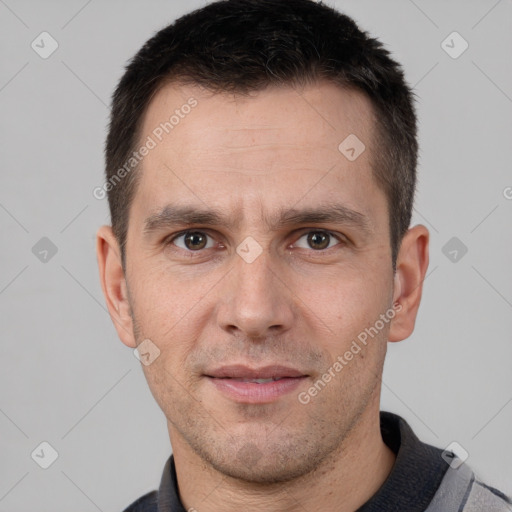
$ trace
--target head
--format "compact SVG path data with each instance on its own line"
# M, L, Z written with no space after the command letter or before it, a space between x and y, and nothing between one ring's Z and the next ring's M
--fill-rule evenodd
M180 19L151 38L130 63L115 92L106 150L106 169L112 225L98 232L98 255L103 291L120 337L126 345L147 347L151 363L143 367L151 390L167 418L173 448L193 455L225 474L253 482L280 482L311 472L377 412L386 342L402 340L412 332L428 261L428 232L421 225L409 230L416 178L417 140L412 95L397 64L377 40L360 31L351 19L311 0L230 0L213 3ZM245 387L265 386L267 396L255 401L229 381L243 372L256 376L283 377L280 389L256 382Z

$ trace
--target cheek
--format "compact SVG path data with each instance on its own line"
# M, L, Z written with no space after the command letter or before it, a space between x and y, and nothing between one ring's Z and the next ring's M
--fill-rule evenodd
M374 277L374 273L367 266L364 272L353 266L347 265L332 271L307 275L303 275L297 279L295 290L304 315L313 319L334 343L338 344L340 338L346 341L357 335L361 330L375 322L388 306L391 289L381 278Z
M169 273L150 269L145 273L141 272L132 287L131 298L131 304L138 343L148 338L159 348L160 354L157 361L148 368L148 373L155 373L158 368L163 372L168 368L181 368L192 348L201 328L201 323L197 316L201 309L199 305L205 288L182 284ZM160 364L165 361L165 365Z
M137 262L137 274L132 276L130 280L130 287L133 291L132 296L135 310L139 319L146 327L151 328L159 332L166 328L171 328L175 322L186 314L197 300L192 291L191 287L182 284L176 276L157 262L151 263L150 258L145 261Z
M193 388L187 380L185 376L176 372L170 365L173 364L169 360L168 354L162 353L163 354L149 366L143 366L144 374L150 390L155 400L168 418L173 418L180 414L180 410L187 410L188 406L184 405L189 394L193 392Z

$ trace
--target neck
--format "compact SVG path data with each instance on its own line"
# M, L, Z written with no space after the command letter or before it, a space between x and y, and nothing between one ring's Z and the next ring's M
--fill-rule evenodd
M186 510L199 510L203 512L229 512L243 510L249 512L264 510L271 512L285 512L298 510L336 510L340 512L348 512L356 510L370 499L386 480L394 464L395 456L382 440L378 406L378 402L376 407L369 407L340 446L313 471L294 480L284 483L266 485L241 481L219 473L197 455L177 432L170 429L171 439L181 500Z

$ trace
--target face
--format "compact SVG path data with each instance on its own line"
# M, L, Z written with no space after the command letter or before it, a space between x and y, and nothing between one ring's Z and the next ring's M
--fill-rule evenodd
M161 354L143 370L154 396L166 416L173 448L192 451L211 467L227 475L255 482L280 482L308 473L343 445L343 441L370 407L375 407L393 304L393 278L386 197L372 176L371 157L379 161L371 142L375 121L370 102L360 94L323 83L298 91L291 88L273 88L247 96L206 93L195 87L166 86L153 98L144 120L141 141L153 140L156 144L143 159L140 180L130 211L127 244L126 282L136 344L148 338ZM339 145L352 133L367 147L354 161L351 149ZM377 332L355 351L353 342L372 326ZM161 126L178 110L171 128Z

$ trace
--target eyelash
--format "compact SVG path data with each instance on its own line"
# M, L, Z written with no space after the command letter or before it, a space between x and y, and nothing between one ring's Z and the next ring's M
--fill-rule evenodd
M199 233L207 236L208 237L213 238L208 232L198 229L189 229L177 233L173 235L166 239L165 244L166 246L173 245L176 249L181 251L185 251L192 256L195 253L199 254L203 253L207 249L201 249L194 251L175 246L176 245L172 243L179 238L191 233ZM336 234L327 230L319 229L310 229L302 233L298 240L311 233L321 233L329 236L335 239L340 243L335 245L343 245L347 243L347 240L344 236ZM323 253L335 247L335 246L317 250L311 249L310 250L315 253Z

